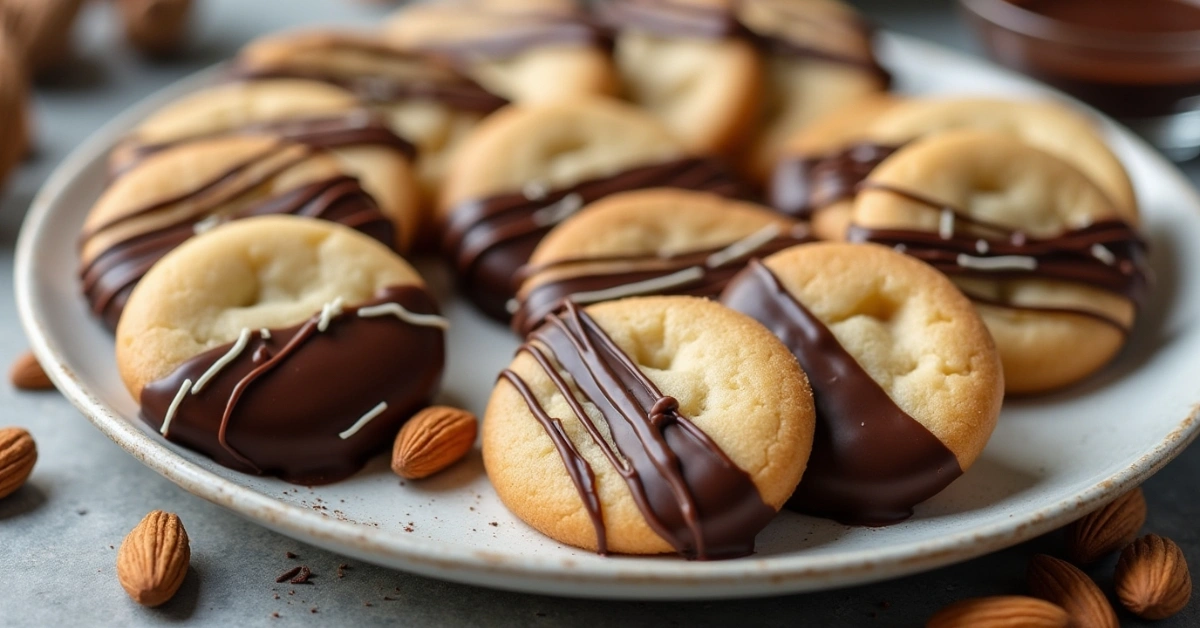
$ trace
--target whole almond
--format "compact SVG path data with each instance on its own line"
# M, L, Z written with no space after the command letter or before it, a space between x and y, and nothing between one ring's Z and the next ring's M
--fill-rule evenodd
M4 19L0 12L0 138L5 138L0 144L0 189L8 176L29 152L30 142L29 97L28 78L16 39L6 32Z
M32 75L39 76L62 66L69 56L72 46L72 31L83 0L1 0L0 5L0 27L11 35L16 43L26 67Z
M1177 613L1189 603L1192 587L1190 574L1183 551L1170 539L1151 534L1136 540L1121 553L1114 576L1114 582L1117 595L1123 605L1132 612L1144 618L1154 620L1164 619Z
M179 589L186 575L190 559L190 550L188 536L178 516L172 513L155 510L147 515L125 538L117 554L117 576L121 585L132 599L139 604L150 607L157 606L169 600Z
M444 406L433 406L425 409L415 415L405 424L396 437L393 450L392 468L395 473L409 479L418 479L426 477L444 469L460 459L471 449L477 434L477 418L465 410Z
M46 390L55 388L53 384L34 355L30 352L25 352L14 361L10 368L10 380L16 388L24 390Z
M1146 503L1141 489L1137 488L1119 497L1111 503L1069 525L1065 529L1067 554L1073 562L1082 565L1088 565L1096 562L1108 554L1118 551L1133 541L1145 522L1147 511Z
M38 455L35 442L26 430L14 427L0 428L0 499L4 498L13 493L22 486L29 476L37 460Z
M1032 595L1049 601L1062 607L1070 616L1074 626L1081 628L1119 628L1119 624L1114 610L1102 591L1087 575L1068 562L1046 555L1035 555L1030 561L1027 572L1028 584Z
M949 605L930 618L926 625L927 628L1067 628L1070 624L1070 617L1064 609L1057 605L1047 601L1027 596L995 596L969 599Z
M192 0L117 0L117 5L123 21L127 41L142 53L152 56L166 56L178 52L185 42L191 11Z

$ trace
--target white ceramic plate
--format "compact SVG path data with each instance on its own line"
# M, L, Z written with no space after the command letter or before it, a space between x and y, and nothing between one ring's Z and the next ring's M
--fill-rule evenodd
M102 431L138 459L188 491L289 536L363 560L436 577L494 587L562 595L621 598L707 598L778 594L835 587L904 575L975 557L1022 541L1060 526L1142 482L1180 452L1196 436L1200 341L1200 198L1175 168L1127 132L1105 122L1115 148L1129 166L1141 197L1158 287L1126 351L1114 365L1067 393L1006 404L998 429L979 462L947 490L919 507L911 520L883 529L854 528L784 512L759 536L756 556L730 561L690 562L677 558L602 557L560 545L536 533L507 512L489 486L477 452L450 471L425 482L404 484L391 474L382 456L357 476L336 485L310 489L229 471L194 453L166 442L136 418L137 407L117 378L111 336L88 315L76 279L76 237L87 210L104 185L104 155L118 137L152 109L210 80L203 74L181 82L116 119L79 148L50 179L32 205L16 251L16 289L20 313L34 351L60 390ZM429 263L423 266L452 320L444 401L482 411L497 373L509 360L517 343L507 330L481 317L450 293L446 272ZM882 55L905 91L916 93L987 93L1015 97L1049 93L1031 82L936 47L899 36L885 36Z

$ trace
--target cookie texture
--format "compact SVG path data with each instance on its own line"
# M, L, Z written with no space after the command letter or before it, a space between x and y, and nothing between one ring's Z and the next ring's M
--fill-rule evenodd
M604 48L604 38L576 4L568 0L453 0L442 2L412 3L396 12L385 27L386 38L402 48L435 54L452 60L455 65L490 91L515 102L528 103L548 102L595 94L612 94L615 90L616 80L612 64Z
M1136 315L1135 301L1147 288L1143 245L1126 210L1119 210L1102 190L1070 164L1007 133L954 130L914 142L886 160L868 178L856 203L850 237L886 243L923 257L947 273L977 305L999 347L1009 392L1038 392L1058 388L1081 379L1107 363L1123 345Z
M132 288L157 260L184 241L221 223L262 214L292 213L343 222L391 246L395 241L395 227L373 199L348 172L343 163L328 152L268 136L236 136L192 142L152 154L118 178L102 194L86 218L80 239L81 279L93 312L114 328Z
M768 516L783 505L802 475L811 444L813 409L807 382L791 354L766 329L744 316L711 301L688 297L648 297L598 304L585 311L663 394L678 401L677 411L699 430L752 481ZM483 456L488 475L507 508L535 528L562 543L595 550L599 548L598 531L607 538L603 548L617 553L654 554L681 548L652 529L626 482L579 419L561 391L530 351L521 351L508 369L523 383L546 414L561 421L563 433L594 476L594 491L602 524L596 527L556 445L511 379L501 378L492 395L483 425ZM615 434L594 402L582 400L582 408L603 434ZM637 451L623 451L622 458L637 460ZM560 356L555 373L564 373ZM705 487L689 485L694 495Z
M417 182L411 161L415 156L415 148L393 132L381 115L367 110L351 92L328 83L295 79L273 79L227 84L199 91L170 104L144 120L117 146L109 160L115 173L127 170L147 155L194 141L243 134L277 135L281 138L331 150L349 174L359 179L365 189L396 224L397 247L406 250L417 234L422 219Z

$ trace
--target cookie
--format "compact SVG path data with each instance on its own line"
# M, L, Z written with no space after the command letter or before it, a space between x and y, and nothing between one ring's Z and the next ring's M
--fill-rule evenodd
M1097 185L1073 166L1006 133L983 131L950 131L913 142L881 163L864 183L855 205L849 239L876 242L902 250L948 274L977 306L996 341L1003 363L1009 393L1031 393L1056 389L1082 379L1111 360L1125 342L1148 284L1144 245L1127 213L1117 208Z
M381 114L363 108L355 96L342 88L320 82L291 79L276 79L227 84L198 91L163 108L137 126L114 150L110 158L111 169L118 174L148 155L198 140L245 134L269 134L315 147L329 149L396 223L399 249L406 250L416 235L422 217L419 205L419 192L411 163L415 156L415 147L392 131Z
M813 432L813 405L806 378L784 345L754 321L707 299L672 296L633 298L590 306L585 310L568 303L532 335L500 377L489 401L482 429L483 463L500 499L518 517L556 541L602 553L654 554L672 552L707 560L752 553L755 536L775 515L803 475Z
M787 219L757 204L731 200L711 193L659 188L614 194L590 205L552 230L538 245L527 264L517 275L518 289L512 326L521 336L529 333L566 298L580 305L635 296L677 294L716 298L727 283L751 258L762 257L810 239L807 226Z
M613 59L620 79L622 97L656 116L692 151L699 153L728 153L742 144L755 124L763 90L763 64L755 47L736 20L728 4L719 0L616 0L595 5L599 19L615 30Z
M445 63L429 57L400 49L376 37L343 31L297 31L272 35L258 39L243 49L234 63L233 74L244 79L297 78L326 82L350 91L363 102L384 114L395 133L415 144L418 151L417 173L427 205L432 208L439 192L443 173L458 143L482 117L506 104L507 100L489 92Z
M545 105L514 105L491 116L465 141L445 181L442 200L443 250L455 267L466 295L488 315L505 322L508 318L507 302L514 296L513 275L526 262L539 241L554 226L592 201L617 192L650 187L673 187L707 190L733 196L744 192L724 162L714 158L688 157L679 141L653 117L628 104L597 98Z
M764 185L788 138L809 124L860 99L875 95L887 89L890 79L875 59L869 29L862 18L852 8L835 0L747 0L736 3L738 20L757 37L766 55L766 91L758 123L743 156L745 174Z
M263 216L219 226L179 246L153 267L133 292L116 334L116 359L123 382L141 407L141 418L169 440L205 454L222 465L244 472L279 476L285 480L308 485L340 480L358 471L369 457L389 447L402 423L431 400L438 387L444 360L444 321L420 277L404 260L364 234L330 222L290 216Z
M899 102L898 97L879 95L860 100L815 121L791 137L774 169L768 190L769 202L776 210L799 219L811 220L814 235L824 240L842 240L850 222L856 188L875 166L893 152L894 148L869 141L866 134L872 123Z
M914 506L938 493L975 462L995 427L1005 388L1000 361L990 335L969 301L942 274L925 264L880 246L837 243L799 245L754 262L728 284L721 302L760 321L782 339L798 359L809 378L815 402L817 420L812 453L803 479L788 507L852 524L885 525L910 517Z
M353 227L390 246L396 241L396 226L337 158L323 150L266 136L233 136L192 142L150 155L112 183L95 203L84 223L80 239L81 277L83 290L93 313L114 329L131 290L151 266L172 249L192 237L219 224L256 215L290 213L336 221Z
M605 37L572 0L445 0L411 3L399 10L385 25L385 36L399 47L445 58L489 90L514 102L527 103L549 102L597 94L612 94L616 81Z

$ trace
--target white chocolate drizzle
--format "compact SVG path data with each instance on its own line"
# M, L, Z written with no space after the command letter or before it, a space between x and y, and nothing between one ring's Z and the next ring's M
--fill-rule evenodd
M704 269L698 266L693 266L683 270L667 275L599 290L578 292L570 295L568 299L579 304L588 304L655 292L679 286L703 277L705 273Z
M558 201L534 213L531 218L535 225L542 227L556 225L580 210L584 206L583 198L577 193L569 193Z
M1093 257L1099 260L1105 264L1111 266L1116 263L1116 256L1107 248L1101 244L1097 243L1092 245L1090 251Z
M271 332L266 328L260 328L259 333L260 337L265 340L271 338Z
M339 296L332 301L324 304L318 320L317 327L318 331L322 332L326 331L331 320L336 316L342 314L343 310L343 299Z
M548 188L543 184L537 181L530 181L525 184L522 189L522 196L529 201L538 201L544 199L548 193Z
M204 233L219 225L221 222L221 218L216 215L211 215L197 222L193 226L193 233L199 235Z
M344 431L339 433L339 437L344 440L353 436L372 420L384 412L388 407L387 402L380 402L360 418L349 428Z
M959 254L956 259L956 263L961 267L977 270L1035 270L1038 264L1036 258L1027 256L1015 255L988 257L977 257L964 254Z
M182 402L192 384L192 379L185 379L182 385L169 406L164 418L162 425L159 431L165 437L168 433L169 427L178 408Z
M434 327L446 330L450 327L448 319L438 315L414 313L395 302L390 302L372 306L360 308L357 312L358 316L365 318L392 315L405 322L419 326Z
M982 255L987 254L990 249L990 246L987 240L983 239L978 239L975 244L975 248L978 253Z
M778 236L780 229L779 224L771 224L748 236L731 244L725 248L708 256L704 265L711 268L717 268L743 257L757 250Z
M955 231L955 216L954 212L948 209L942 209L940 216L938 232L940 238L946 240L953 238Z
M228 351L208 368L196 381L191 390L192 395L199 393L213 377L217 376L218 372L231 362L244 350L248 343L252 331L248 328L243 328L240 333L238 339Z

